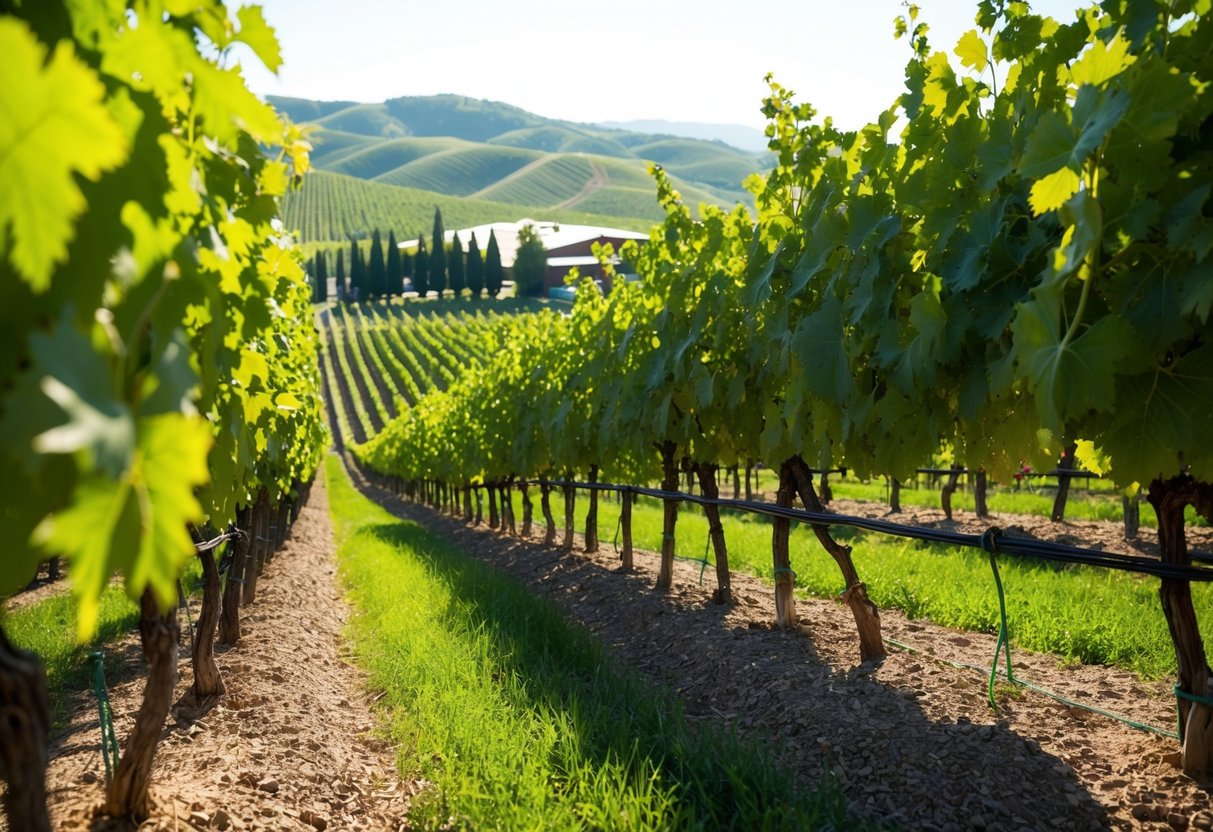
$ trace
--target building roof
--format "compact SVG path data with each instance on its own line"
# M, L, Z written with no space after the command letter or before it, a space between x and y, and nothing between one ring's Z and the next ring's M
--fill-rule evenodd
M462 247L466 251L473 233L482 254L486 250L490 234L495 234L503 266L512 268L519 244L518 236L522 228L528 225L534 226L546 250L557 249L605 236L624 239L649 240L649 234L621 229L595 226L577 225L524 218L512 223L501 222L445 231L444 242L449 246L453 241L454 234L458 233ZM415 239L398 243L399 249L412 249L418 247L420 241Z

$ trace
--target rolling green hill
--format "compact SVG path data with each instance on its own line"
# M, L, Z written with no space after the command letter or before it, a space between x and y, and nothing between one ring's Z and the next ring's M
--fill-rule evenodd
M546 158L543 153L518 148L496 147L464 142L460 142L460 146L443 152L431 154L402 165L377 177L378 182L422 189L457 196L466 196L489 188L527 166ZM418 139L415 141L435 141L432 139Z
M315 167L388 186L429 191L451 198L471 198L527 207L531 215L549 217L559 209L591 210L608 218L606 224L623 225L624 218L647 222L661 217L645 166L649 160L663 165L688 204L707 202L729 206L739 201L752 205L752 198L740 185L747 176L768 166L768 156L744 152L719 142L661 136L547 119L506 104L451 95L398 98L375 104L270 98L270 102L295 120L312 125ZM306 239L335 239L350 231L362 231L354 208L325 207L324 216L299 223ZM413 196L395 195L394 203L409 203ZM317 188L328 193L337 186L326 184Z
M395 139L371 142L326 163L316 165L334 172L366 179L373 179L417 160L469 146L478 147L459 139L444 137L406 137Z

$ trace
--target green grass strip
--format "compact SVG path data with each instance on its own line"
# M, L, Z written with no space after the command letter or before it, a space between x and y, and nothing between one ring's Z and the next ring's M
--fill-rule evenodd
M385 692L381 704L404 776L422 776L436 785L413 804L413 820L424 828L513 829L783 829L856 828L836 787L826 781L812 794L796 790L789 776L772 764L770 756L713 726L689 726L675 697L607 661L602 646L584 629L568 624L553 604L533 596L522 584L471 558L413 522L401 521L353 490L337 458L327 460L330 503L337 536L340 571L355 609L349 635L373 687Z

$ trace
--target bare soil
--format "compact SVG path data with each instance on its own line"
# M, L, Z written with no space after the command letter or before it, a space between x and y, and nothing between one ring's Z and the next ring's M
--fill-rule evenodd
M182 614L182 655L175 703L155 758L152 792L156 812L140 830L228 829L233 830L282 830L401 829L410 798L423 785L399 780L390 748L377 737L364 680L343 654L342 629L349 615L335 576L332 533L323 478L318 478L286 545L274 556L259 581L257 602L242 611L242 637L239 644L216 655L228 691L225 695L198 703L192 696L188 624ZM124 825L94 820L103 798L104 773L95 700L88 692L73 697L68 725L52 741L48 787L53 826L57 829L122 829ZM126 671L111 679L110 694L119 741L127 735L141 700L144 675L136 633L107 649L120 655Z
M699 564L677 561L672 591L654 591L659 555L637 550L635 572L623 574L610 544L594 555L541 546L542 524L524 541L411 505L362 483L363 490L398 516L420 522L472 555L514 575L603 639L617 659L678 693L691 720L723 724L770 748L807 788L834 776L856 812L905 829L941 830L1142 829L1213 830L1213 783L1196 783L1177 770L1178 743L1030 692L1000 686L997 712L986 702L986 675L951 663L987 666L994 652L994 636L947 629L887 610L881 614L885 637L918 647L918 652L893 651L882 663L859 664L854 624L846 607L829 601L798 600L801 625L789 631L774 630L771 585L741 574L732 578L737 603L728 608L711 604L712 575L701 586ZM334 572L332 536L323 481L317 481L289 540L259 581L259 600L244 612L242 643L217 655L229 693L210 702L194 702L185 634L177 700L156 759L153 792L156 810L143 829L402 829L410 799L428 784L398 779L390 750L377 736L369 695L361 675L345 660L341 632L348 615ZM69 724L55 735L48 783L55 829L122 828L95 821L104 781L94 700L82 693L71 703ZM1109 667L1061 667L1055 657L1015 651L1016 673L1065 695L1159 727L1172 727L1174 703L1168 687ZM978 532L991 525L1118 551L1149 551L1148 529L1139 545L1124 544L1117 524L1056 524L1019 517L983 521L959 511L950 525L937 510L908 508L898 520ZM125 737L143 691L137 635L112 646L127 669L110 684L118 737ZM837 501L830 507L842 513L883 515L883 505Z
M953 662L988 667L996 644L992 635L952 630L891 611L881 612L884 636L919 648L917 652L894 650L883 662L859 664L855 625L844 605L824 600L797 600L800 624L788 632L774 629L772 586L743 575L733 575L735 606L711 604L712 575L701 586L699 564L676 562L674 588L664 593L652 589L660 556L637 550L635 572L623 575L611 544L591 555L542 546L542 520L527 540L512 538L395 498L363 483L364 490L400 517L415 520L446 537L468 553L514 575L599 636L620 659L679 694L691 719L722 723L771 748L807 788L834 775L856 812L907 829L940 830L986 829L1213 829L1213 783L1196 783L1178 769L1178 743L1022 689L1000 685L997 711L991 710L986 697L987 671L958 668ZM1016 650L1015 672L1063 695L1160 727L1174 726L1174 699L1167 684L1144 682L1129 672L1098 666L1064 667L1055 657ZM938 519L907 510L906 521L935 523ZM831 508L858 513L862 505L838 502ZM1098 528L1098 540L1111 546L1106 529ZM972 519L979 531L991 523Z

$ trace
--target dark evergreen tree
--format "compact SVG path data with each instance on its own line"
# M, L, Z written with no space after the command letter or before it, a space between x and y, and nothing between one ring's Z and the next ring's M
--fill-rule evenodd
M441 296L443 292L447 287L447 260L445 254L445 247L444 230L440 210L436 207L432 236L432 246L429 253L429 287Z
M368 299L372 296L379 298L386 294L387 282L382 243L380 232L377 228L373 231L367 266Z
M457 232L453 236L452 245L448 258L448 269L450 288L458 299L466 285L465 280L464 257L461 241Z
M349 287L346 282L346 274L344 262L344 250L340 249L337 251L336 272L336 281L337 287L336 292L338 300L344 301L347 296Z
M496 298L502 287L504 275L499 248L494 232L491 231L486 253L484 267L484 282L490 298Z
M429 260L425 245L424 238L419 238L419 247L414 259L413 286L420 298L425 298L429 288Z
M402 265L400 251L393 231L389 231L386 258L386 284L385 295L389 297L400 294L402 286Z
M361 301L367 298L368 289L366 275L366 265L362 257L357 240L351 240L350 267L350 282L351 294Z
M528 224L521 229L518 237L519 243L513 268L513 275L517 296L542 296L547 269L547 261L546 250L535 228Z
M322 303L327 300L328 292L328 282L327 257L325 253L321 251L316 253L316 292L314 300L318 303Z
M466 265L466 284L471 293L473 298L480 298L484 288L484 263L474 232L469 242Z

